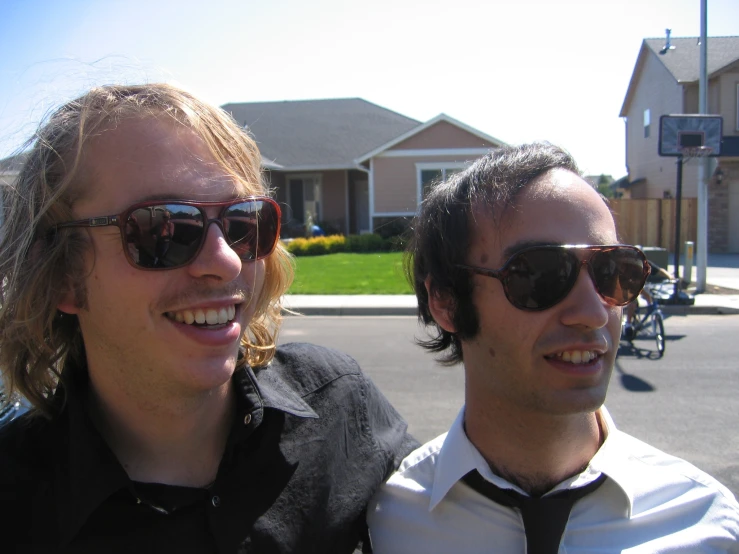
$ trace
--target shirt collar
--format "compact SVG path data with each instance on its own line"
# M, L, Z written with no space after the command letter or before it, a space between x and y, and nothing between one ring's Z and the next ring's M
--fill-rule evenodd
M465 410L463 406L451 427L440 449L435 467L434 478L429 504L429 511L433 510L444 498L455 484L471 470L476 469L482 477L503 489L511 489L526 495L524 491L493 473L485 459L468 438L464 429L464 416ZM583 472L560 483L553 491L583 486L599 477L601 473L605 474L615 482L624 494L624 499L628 506L628 515L631 515L633 503L633 477L627 469L628 465L623 463L624 451L621 443L622 435L617 429L605 406L597 412L605 439L601 447Z
M246 398L252 398L254 391L259 396L262 407L271 408L286 412L300 417L315 418L319 417L316 413L303 399L280 375L271 364L255 371L246 365L237 377L237 383Z
M460 411L446 436L440 450L435 467L434 478L429 505L429 511L433 510L459 480L471 470L477 469L483 477L499 485L501 480L493 474L484 458L468 439L464 429L464 415L465 411L464 406Z
M627 517L631 517L638 483L639 475L644 473L633 471L633 466L629 459L630 446L624 444L625 436L617 428L607 409L603 406L598 412L600 419L601 428L606 438L598 451L590 462L589 467L596 471L606 474L618 487L623 494L627 507Z

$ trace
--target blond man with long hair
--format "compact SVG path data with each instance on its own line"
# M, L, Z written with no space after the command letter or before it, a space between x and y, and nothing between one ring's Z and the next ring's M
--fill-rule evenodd
M363 513L368 499L414 444L401 418L349 357L304 343L275 347L281 316L280 300L292 280L292 264L279 239L281 213L263 182L257 145L227 114L170 85L97 87L51 114L34 136L17 179L3 190L4 217L0 242L0 360L6 392L23 396L33 409L0 430L0 500L14 510L2 518L3 552L351 552L366 534ZM160 243L166 227L166 249Z

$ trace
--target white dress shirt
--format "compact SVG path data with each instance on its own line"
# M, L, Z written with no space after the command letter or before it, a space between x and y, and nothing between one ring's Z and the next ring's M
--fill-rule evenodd
M596 491L580 500L573 508L558 553L700 553L739 552L739 505L731 492L711 477L687 462L664 453L616 429L606 409L602 408L599 413L606 440L583 472L559 484L553 491L583 486L604 474L609 478ZM483 457L468 439L463 427L464 407L449 431L411 453L375 496L368 508L368 525L375 554L402 553L489 553L526 554L523 522L518 511L499 505L471 489L461 478L473 469L498 487L524 491L493 474Z

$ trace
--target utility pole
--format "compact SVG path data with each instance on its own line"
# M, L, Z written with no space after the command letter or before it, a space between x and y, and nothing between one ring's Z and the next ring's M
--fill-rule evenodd
M697 273L696 278L696 292L700 293L705 291L706 286L707 258L708 206L708 181L714 161L711 157L699 158L698 177L697 235L696 262ZM700 9L700 56L699 97L699 114L708 114L707 94L708 90L707 69L707 0L701 0Z

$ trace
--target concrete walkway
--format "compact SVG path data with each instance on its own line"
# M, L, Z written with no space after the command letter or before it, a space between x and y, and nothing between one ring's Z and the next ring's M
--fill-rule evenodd
M305 315L353 316L402 315L416 316L417 307L415 296L411 295L288 295L283 298L286 309ZM739 254L708 255L707 283L723 289L721 294L711 294L705 293L695 295L695 304L691 306L663 306L663 312L672 315L703 314L739 314ZM697 270L693 267L693 280ZM736 293L723 294L732 290Z

